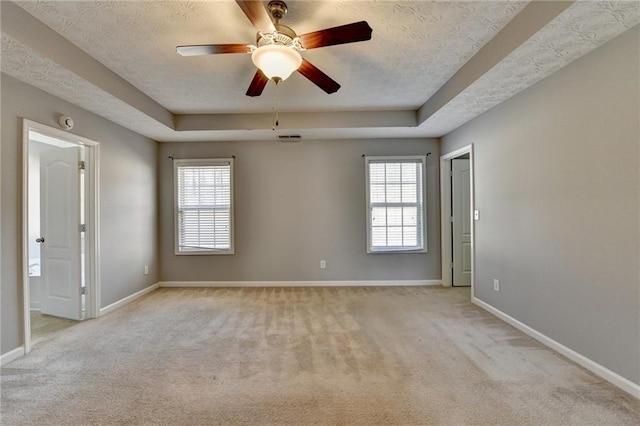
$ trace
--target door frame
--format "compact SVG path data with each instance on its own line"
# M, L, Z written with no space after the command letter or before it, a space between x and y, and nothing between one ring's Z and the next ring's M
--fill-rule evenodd
M451 205L452 193L450 176L451 164L451 160L469 153L470 169L470 201L471 217L474 217L473 212L475 211L474 170L473 143L441 156L440 159L440 206L441 228L441 255L442 285L446 287L451 287L452 283L451 262L452 264L451 245L452 234L449 207ZM476 267L475 258L475 220L472 220L471 229L471 260L472 264L471 279L471 301L475 296L475 271Z
M72 144L85 147L86 151L85 185L86 189L85 212L85 220L87 227L85 234L85 264L86 312L85 319L99 317L100 297L100 290L99 219L99 143L95 141L52 127L23 118L22 135L22 260L24 352L28 354L31 348L30 294L29 275L29 237L28 233L29 193L29 135L30 129L44 135L64 140Z

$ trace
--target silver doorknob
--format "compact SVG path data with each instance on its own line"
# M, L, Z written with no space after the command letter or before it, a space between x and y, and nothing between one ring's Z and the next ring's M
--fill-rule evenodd
M38 243L44 243L45 241L44 237L39 237L41 238L37 238L36 241Z

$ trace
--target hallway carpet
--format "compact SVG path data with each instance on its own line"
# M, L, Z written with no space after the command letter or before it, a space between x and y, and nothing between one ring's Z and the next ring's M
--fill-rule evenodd
M113 425L161 424L174 425L242 424L259 425L425 425L611 425L640 423L640 402L471 304L468 290L436 287L160 289L108 315L73 326L53 340L41 343L28 355L2 368L2 425Z
M32 345L36 345L44 341L52 339L65 330L80 323L76 321L42 314L40 311L30 311L31 327L31 339Z

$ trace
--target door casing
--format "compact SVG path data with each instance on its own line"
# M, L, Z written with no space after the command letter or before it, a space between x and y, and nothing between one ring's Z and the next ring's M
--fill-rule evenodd
M86 302L86 318L95 318L99 316L100 299L99 254L99 181L99 143L89 139L27 119L23 119L22 138L22 243L22 273L23 295L24 353L30 353L31 347L30 293L28 265L29 253L28 215L29 211L28 193L29 189L29 135L32 130L44 135L64 140L71 144L86 147L85 165L86 205L85 219L87 230L85 234L86 242L85 256Z
M442 286L452 287L452 279L451 264L452 260L451 251L451 241L452 235L450 219L450 213L447 207L451 205L451 196L452 198L449 172L451 169L450 164L451 160L462 155L469 154L470 168L470 208L472 212L475 211L474 182L474 167L473 144L469 144L461 148L441 156L440 159L440 199L441 233ZM471 262L472 266L471 277L471 300L475 299L475 272L476 268L475 257L475 220L472 220L471 229Z

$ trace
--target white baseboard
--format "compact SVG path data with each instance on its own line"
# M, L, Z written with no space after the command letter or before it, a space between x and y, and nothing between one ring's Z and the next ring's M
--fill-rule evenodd
M0 356L0 366L3 366L21 357L25 354L24 346L20 346Z
M358 280L354 281L167 281L159 283L160 287L346 287L369 286L430 286L441 285L441 280L398 280L394 281L386 280Z
M102 316L111 312L139 298L152 291L156 290L160 286L159 282L148 287L133 294L111 304L103 308L100 308L99 316Z
M42 303L38 302L31 301L30 304L30 310L33 311L40 311L41 309L41 304Z
M635 397L640 399L640 385L633 382L627 379L573 350L543 334L477 298L473 298L472 303L482 308L538 341L548 347L563 355L569 359Z

